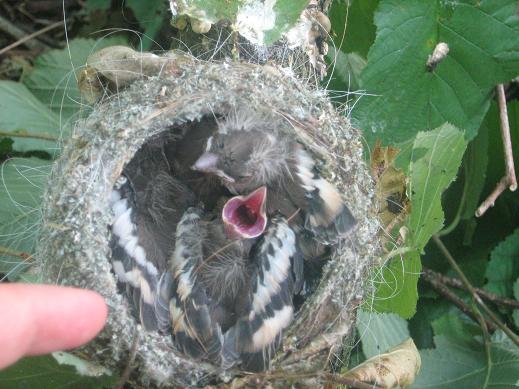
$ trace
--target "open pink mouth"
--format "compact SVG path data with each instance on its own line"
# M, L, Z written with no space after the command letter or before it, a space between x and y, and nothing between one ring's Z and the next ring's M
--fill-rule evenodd
M263 186L246 196L236 196L227 201L222 212L222 217L227 235L231 239L245 239L257 237L263 233L267 224L266 209L266 200L267 188Z

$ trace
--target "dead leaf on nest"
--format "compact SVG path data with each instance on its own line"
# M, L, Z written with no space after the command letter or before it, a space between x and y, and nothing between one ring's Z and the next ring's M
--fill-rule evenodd
M409 338L385 353L372 357L343 375L343 377L353 379L378 386L385 389L394 388L398 386L405 388L411 385L414 381L421 367L421 360L420 355L412 339Z
M162 72L172 72L172 63L180 61L191 61L192 59L186 55L172 51L163 56L159 56L151 53L137 51L125 46L109 46L98 51L90 55L85 66L80 72L78 76L78 87L82 95L88 103L93 103L107 91L117 92L118 91L141 77L158 75ZM170 65L168 69L164 67Z
M376 183L376 196L379 208L379 218L384 228L390 226L394 226L396 219L403 220L408 211L409 202L406 193L406 177L402 170L395 167L394 162L400 150L392 147L382 147L378 140L372 153L371 164L371 169L372 175Z

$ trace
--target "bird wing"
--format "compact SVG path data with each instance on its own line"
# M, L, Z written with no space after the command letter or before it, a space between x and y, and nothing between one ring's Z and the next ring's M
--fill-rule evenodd
M167 259L174 246L175 228L184 211L196 201L191 191L167 172L167 164L162 160L157 161L145 157L148 152L141 151L125 169L125 175L120 178L119 183L112 192L111 205L114 214L111 243L113 268L119 280L126 285L127 293L136 308L139 319L145 329L166 332L170 325L168 312L161 304L157 294L159 283L166 268Z
M305 218L304 227L315 235L323 244L332 244L337 243L338 238L345 236L355 225L356 221L336 188L322 177L319 172L312 157L298 144L294 151L294 159L291 168L293 172L294 180L285 180L283 183L285 190L294 203L301 208L305 213Z
M113 222L111 226L112 236L110 244L112 251L112 263L113 269L119 281L126 286L127 293L137 310L140 321L147 330L158 330L158 320L154 309L157 287L160 277L160 272L156 265L147 256L138 233L137 226L138 215L135 204L135 194L126 178L121 177L120 183L111 193L111 205L114 215Z
M294 290L294 282L293 265L294 261L302 261L298 253L295 234L288 225L285 219L277 216L272 219L271 224L253 257L255 269L252 279L248 309L244 312L235 325L224 334L224 352L223 357L224 365L231 365L241 361L242 368L251 371L259 371L268 368L271 357L281 342L282 332L291 323L294 311L292 301Z
M200 211L194 208L188 208L177 227L175 249L170 264L170 271L174 280L174 284L170 291L171 295L169 302L169 307L173 329L174 342L181 351L193 358L203 358L219 365L223 339L220 325L212 318L212 312L215 304L207 295L197 278L197 271L203 260L202 240L204 233L200 217Z

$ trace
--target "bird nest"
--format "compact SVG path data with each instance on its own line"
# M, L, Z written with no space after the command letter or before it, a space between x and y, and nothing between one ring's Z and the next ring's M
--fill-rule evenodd
M275 67L236 63L213 63L190 60L165 59L157 73L134 81L123 90L104 97L87 118L79 122L61 157L54 167L44 199L44 222L38 251L45 281L95 290L104 296L110 309L108 323L100 335L81 350L81 355L115 371L123 370L133 352L136 356L131 377L136 385L193 386L226 382L240 375L238 370L223 371L210 364L192 360L176 351L170 336L144 331L135 318L127 298L119 289L110 262L110 232L108 227L111 223L110 194L124 168L143 145L180 128L195 128L200 121L213 120L236 107L245 105L261 114L265 119L282 123L280 130L303 143L315 158L324 177L336 185L357 221L354 231L332 248L330 258L321 270L320 280L311 294L305 297L284 337L282 346L272 361L271 371L281 372L284 378L330 368L334 356L342 356L345 338L350 336L355 320L355 311L369 287L365 277L378 247L374 238L378 227L373 207L373 185L364 162L360 133L352 128L348 120L336 112L323 91L309 88Z

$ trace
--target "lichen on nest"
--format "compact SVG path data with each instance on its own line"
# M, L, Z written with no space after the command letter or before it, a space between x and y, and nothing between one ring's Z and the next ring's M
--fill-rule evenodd
M354 312L369 285L366 281L366 272L378 248L374 238L379 227L373 207L373 186L363 159L360 134L352 128L347 120L336 112L323 91L316 89L310 90L275 67L226 62L216 63L197 61L193 59L178 61L173 58L165 61L158 75L149 75L135 81L124 90L106 97L97 104L89 117L77 123L73 135L63 150L63 155L54 167L44 199L43 228L37 251L45 281L93 289L104 296L110 308L108 323L101 335L82 350L93 360L116 371L124 367L136 333L140 333L137 352L135 381L141 384L192 386L229 379L240 372L221 372L211 365L192 361L175 351L170 338L142 331L133 317L128 303L118 290L109 261L109 232L107 227L110 223L109 195L123 168L144 143L161 133L203 118L223 114L236 106L247 105L274 121L278 121L285 131L298 138L316 158L325 177L337 186L358 222L355 231L335 248L331 259L325 266L322 279L315 293L305 302L285 336L283 346L273 362L273 369L294 373L322 369L330 355L339 353L345 336L349 335L355 318Z

